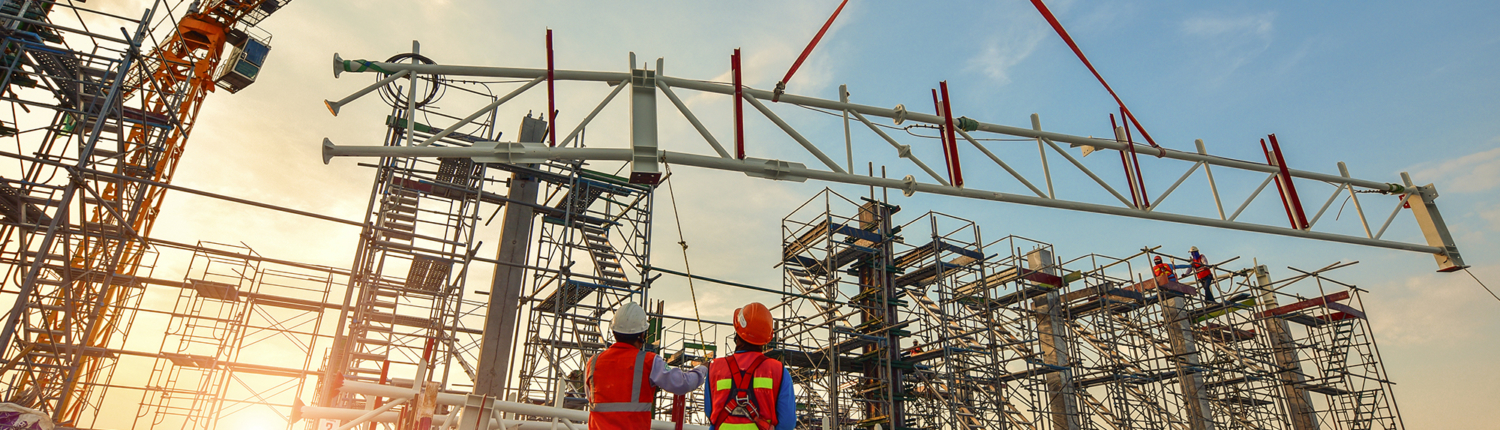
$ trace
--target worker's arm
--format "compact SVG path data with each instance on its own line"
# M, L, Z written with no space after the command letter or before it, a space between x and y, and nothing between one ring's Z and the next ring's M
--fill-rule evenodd
M777 424L774 430L793 430L796 425L796 400L792 382L793 381L788 368L783 366L784 374L782 378L781 389L777 399L776 409L777 411Z
M692 391L707 379L707 367L700 365L688 371L673 368L667 365L659 354L654 359L650 375L652 383L663 390L676 394L685 394Z

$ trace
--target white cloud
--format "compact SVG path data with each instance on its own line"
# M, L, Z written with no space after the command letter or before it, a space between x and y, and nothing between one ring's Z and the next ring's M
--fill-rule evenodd
M1210 76L1209 83L1216 86L1239 69L1258 57L1270 47L1274 34L1275 12L1267 12L1240 16L1200 15L1188 18L1181 23L1181 33L1201 43L1206 52L1200 58L1206 70L1203 76Z
M1489 150L1459 156L1446 160L1420 164L1409 169L1414 180L1421 184L1431 182L1437 184L1438 192L1469 193L1486 192L1500 185L1500 146ZM1493 210L1490 215L1485 215L1486 219L1494 221ZM1499 137L1491 142L1500 142Z
M1038 45L1047 35L1047 31L1043 28L1033 27L1021 29L1016 27L1007 26L1008 30L1002 35L998 35L987 41L982 52L968 60L969 67L980 71L1000 85L1011 83L1010 70L1032 54Z
M1236 36L1251 35L1259 37L1269 38L1274 28L1275 12L1268 12L1259 14L1234 17L1212 16L1197 16L1186 19L1182 25L1182 31L1188 35L1213 37L1222 36Z
M1485 208L1481 209L1477 211L1480 217L1489 222L1488 227L1494 231L1500 232L1500 204L1495 204Z
M1496 304L1488 294L1466 274L1442 273L1428 273L1372 287L1375 293L1362 296L1373 325L1382 343L1397 348L1425 346L1449 346L1483 335L1470 320L1470 316L1492 312ZM1479 266L1468 269L1481 279L1496 279L1500 266Z

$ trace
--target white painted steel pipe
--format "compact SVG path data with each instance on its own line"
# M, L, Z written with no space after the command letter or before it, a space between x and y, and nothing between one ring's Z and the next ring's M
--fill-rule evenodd
M301 409L301 418L314 420L323 419L331 419L343 422L352 421L357 419L370 411L359 409L351 409L304 406ZM534 421L498 420L492 417L490 428L499 428L510 429L517 425L522 430L552 430L551 422ZM400 412L387 411L375 415L365 422L394 423L399 420ZM456 419L457 411L449 414L434 415L434 423L445 423L442 428L457 428L459 423Z
M495 400L493 404L493 410L531 416L565 419L586 427L589 413L586 411ZM404 401L415 396L416 390L410 388L346 380L338 388L339 392L391 398ZM467 397L465 394L437 393L437 404L459 406L464 405ZM303 416L310 418L319 418L309 414L311 408L313 413L344 413L334 411L349 411L357 413L363 413L368 411L327 408L303 407ZM676 422L652 420L651 430L675 430ZM683 430L709 430L706 426L684 424ZM539 428L550 428L551 422L535 422L544 426ZM436 416L433 422L442 422ZM522 430L533 430L524 426ZM517 421L505 421L512 424ZM531 422L519 421L526 424Z
M414 73L534 79L548 74L546 69L415 64L368 62L387 72L409 70ZM892 119L902 116L907 120L933 124L943 123L944 119L935 115L908 111L902 114L892 109L782 93L780 102L837 111L845 110ZM1044 138L1054 141L1117 150L1127 150L1129 144L1107 139L1087 137L979 122L977 130L1007 135L1031 138ZM1269 173L1277 172L1278 168L1265 164L1168 149L1162 149L1159 153L1161 157ZM1320 173L1289 169L1289 173L1295 177L1332 183L1343 183L1367 189L1391 192L1410 192L1398 184L1356 179ZM616 83L630 78L627 72L554 70L554 80L593 81ZM657 80L673 87L730 95L734 93L733 85L657 75ZM763 99L773 97L773 92L745 87L742 94ZM356 72L352 67L346 65L345 71Z
M1444 249L1432 246L1326 233L1176 214L1142 211L1137 209L1082 202L1076 202L982 190L810 169L801 164L777 160L749 159L741 160L665 151L659 151L658 159L665 163L743 172L754 176L796 181L807 179L944 195L1139 218L1312 239L1434 254L1446 254ZM337 146L325 138L323 152L325 161L334 156L429 157L485 157L497 155L497 150L480 148L425 148L370 146ZM629 160L631 149L512 147L507 149L509 156L531 160Z

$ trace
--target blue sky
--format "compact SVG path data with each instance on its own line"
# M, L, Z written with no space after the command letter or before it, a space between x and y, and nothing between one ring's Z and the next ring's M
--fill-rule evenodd
M1276 132L1292 167L1331 174L1345 160L1355 177L1393 182L1406 170L1420 183L1437 183L1441 207L1475 275L1500 289L1500 185L1500 79L1500 34L1491 23L1500 10L1496 2L1071 2L1048 2L1088 56L1160 144L1191 151L1193 139L1203 139L1212 154L1261 161L1257 138ZM419 2L296 1L262 25L276 37L261 81L238 95L212 94L178 174L177 184L355 219L362 218L371 172L343 159L324 167L316 152L323 136L342 144L377 144L386 108L370 98L330 118L320 101L340 98L369 82L364 77L333 79L330 57L384 59L422 40L424 53L443 63L542 68L544 28L555 29L559 69L623 70L630 50L647 60L665 56L667 75L726 81L731 49L744 48L747 85L770 89L837 3L833 0L744 2L724 5L685 1L617 2L550 1L514 4L439 0ZM1407 425L1412 428L1479 428L1500 420L1500 371L1490 363L1500 349L1500 305L1464 274L1433 274L1434 261L1427 255L1013 205L920 195L892 201L915 213L936 210L978 221L989 239L1014 233L1053 243L1064 259L1093 252L1126 256L1142 246L1161 245L1180 254L1194 244L1214 258L1257 258L1278 277L1341 260L1362 261L1334 276L1372 291L1365 298ZM838 84L848 84L855 102L931 112L929 89L947 79L955 113L998 124L1029 126L1029 114L1039 113L1044 129L1078 135L1107 135L1114 102L1028 3L1023 0L935 3L853 1L790 85L791 93L836 99ZM826 184L775 183L728 173L679 169L676 190L695 273L775 286L780 218ZM245 241L265 255L347 267L358 232L184 196L168 198L158 235L173 240ZM749 124L751 156L783 156L815 166L816 162L770 124L757 118ZM777 110L836 159L842 159L842 125L817 113ZM972 187L1019 193L1022 189L962 142L966 176ZM564 127L569 127L608 91L603 85L558 85ZM890 164L893 173L923 175L893 158L891 148L867 131L855 130L855 162ZM663 148L707 154L708 146L663 103ZM729 141L728 98L684 96L722 141ZM1213 210L1200 173L1172 197L1171 210L1213 217ZM1040 180L1034 143L985 143L1035 182ZM626 112L617 103L596 121L590 142L619 147ZM1155 193L1169 185L1188 165L1145 159L1147 188ZM1058 195L1095 201L1103 195L1082 176L1057 173ZM755 296L738 293L699 297L707 317L714 317ZM1246 219L1279 226L1285 222L1271 197L1247 209ZM896 135L932 165L940 164L939 151L930 140ZM510 104L513 118L546 105L535 90ZM1362 196L1372 223L1382 221L1395 201ZM1409 215L1400 215L1390 237L1420 241ZM1086 162L1118 188L1120 171L1094 156ZM1308 183L1303 201L1320 205L1331 189ZM1349 207L1332 231L1358 234ZM678 220L659 211L657 233L665 235ZM1261 179L1224 173L1220 190L1238 182ZM677 263L682 255L659 247L658 261ZM1243 190L1224 201L1234 207L1248 191ZM673 300L668 309L690 310L686 301ZM856 187L834 187L849 196L864 192ZM1051 157L1055 174L1064 161Z

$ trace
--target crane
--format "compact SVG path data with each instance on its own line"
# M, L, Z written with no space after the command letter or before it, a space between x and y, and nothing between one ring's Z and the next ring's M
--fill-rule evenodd
M139 52L153 13L169 9L160 4L146 12L134 37L130 39L122 60L111 61L109 70L90 69L90 56L42 42L62 43L61 37L11 45L28 53L37 75L49 76L61 110L69 110L60 135L49 134L48 142L76 134L79 139L77 167L70 169L71 183L53 204L57 211L50 216L6 219L22 225L23 234L39 236L34 249L23 249L25 270L20 290L0 337L10 359L0 373L16 372L11 391L37 397L36 405L62 424L75 424L90 408L91 390L108 382L109 368L119 355L108 348L123 324L128 327L129 288L149 251L147 242L163 203L166 189L158 184L170 184L206 96L220 88L235 94L254 82L270 49L268 36L254 36L249 31L292 0L194 0L166 39L143 55ZM17 15L37 18L31 29L42 35L61 32L44 24L53 5L27 3ZM115 145L101 144L100 133L114 127Z

